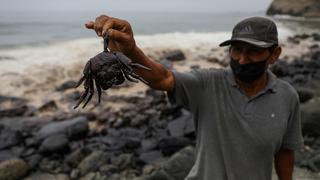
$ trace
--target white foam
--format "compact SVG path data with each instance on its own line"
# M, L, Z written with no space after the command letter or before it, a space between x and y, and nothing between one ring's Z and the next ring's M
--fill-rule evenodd
M196 32L182 33L177 32L175 33L158 34L152 35L141 35L136 37L137 41L137 44L143 48L158 48L189 49L193 49L193 48L205 45L206 46L217 47L219 43L229 38L231 34L226 32L204 33L194 33Z
M102 51L102 40L99 38L88 38L84 39L71 40L63 42L38 46L27 46L9 49L0 49L0 56L12 57L15 60L0 60L0 74L9 73L27 73L37 68L41 68L46 69L46 67L63 66L66 68L75 63L84 63L91 57ZM230 38L231 34L230 32L199 33L194 32L184 33L175 32L177 33L172 33L148 35L137 35L135 38L138 46L144 49L155 49L159 50L164 49L179 49L194 53L201 54L200 49L208 49L217 48L219 43ZM285 38L293 34L290 30L280 27L279 30L280 38Z

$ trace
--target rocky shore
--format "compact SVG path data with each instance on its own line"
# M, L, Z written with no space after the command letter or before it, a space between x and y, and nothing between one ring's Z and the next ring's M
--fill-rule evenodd
M81 72L81 65L69 71L72 78L56 81L43 90L28 89L24 92L24 96L4 95L0 96L0 180L14 180L18 179L31 180L45 179L50 180L68 180L72 179L91 180L124 180L128 179L139 180L183 180L192 166L194 161L195 132L191 114L180 107L170 104L164 92L152 90L142 84L127 83L104 92L102 96L102 103L98 105L95 97L86 109L72 110L82 91L82 88L74 89L75 81ZM305 147L296 153L295 179L302 180L315 180L320 178L320 42L320 34L303 34L288 38L283 44L284 54L280 59L271 69L277 76L292 84L299 93L301 104L303 133L305 141ZM213 48L203 52L202 56L194 57L192 53L181 50L145 50L150 57L162 63L168 68L172 68L182 71L187 71L192 69L214 67L219 68L228 66L227 49ZM42 84L38 84L33 88L39 88Z
M286 15L302 17L320 17L320 2L317 0L273 0L273 1L267 11L268 16L269 15Z

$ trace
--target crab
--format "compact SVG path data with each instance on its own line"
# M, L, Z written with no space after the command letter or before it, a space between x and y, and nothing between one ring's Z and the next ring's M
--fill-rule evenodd
M94 83L98 94L98 103L100 103L101 99L102 90L106 90L110 88L115 85L120 85L126 80L137 83L139 82L138 80L142 81L143 83L148 84L142 77L133 72L133 68L140 68L151 71L151 69L147 67L137 63L133 63L131 59L130 59L122 53L117 51L111 52L108 48L108 39L107 35L104 39L104 51L98 54L89 60L86 64L83 71L83 75L76 84L75 88L79 87L83 82L85 91L83 92L74 108L75 109L87 98L86 102L82 105L84 109L94 95L95 90Z

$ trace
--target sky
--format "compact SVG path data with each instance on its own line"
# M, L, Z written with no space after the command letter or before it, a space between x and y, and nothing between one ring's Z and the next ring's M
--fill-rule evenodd
M52 12L61 11L78 11L101 12L108 12L114 11L118 12L125 11L138 11L174 12L176 11L181 12L212 12L216 13L229 12L251 12L264 11L268 8L272 1L273 0L156 0L158 1L152 0L0 0L0 12L21 12L54 11Z

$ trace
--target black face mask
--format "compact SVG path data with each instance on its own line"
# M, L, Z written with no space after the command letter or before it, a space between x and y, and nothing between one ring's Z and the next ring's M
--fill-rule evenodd
M266 64L267 60L265 60L260 62L244 64L238 64L240 63L232 58L231 57L230 65L234 75L238 78L243 82L249 83L254 81L260 78L266 71Z

